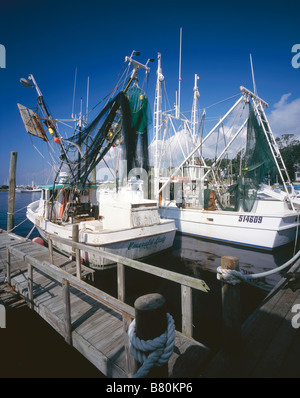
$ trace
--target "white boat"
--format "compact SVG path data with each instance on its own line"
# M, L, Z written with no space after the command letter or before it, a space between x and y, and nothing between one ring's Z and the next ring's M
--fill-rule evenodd
M161 57L159 53L158 62L154 119L154 140L151 145L154 150L154 198L159 201L161 217L175 220L178 232L195 237L269 250L275 249L297 239L299 231L300 202L297 198L264 110L268 104L248 89L241 87L240 97L231 108L205 136L199 137L199 118L197 104L199 93L197 83L197 75L195 75L194 100L190 120L182 118L177 104L175 115L162 109L162 83L164 79L161 67ZM176 165L171 164L163 169L161 163L167 154L166 144L170 145L171 140L166 138L169 124L173 129L173 143L175 137L181 146L183 160ZM231 130L227 127L223 145L210 159L204 155L210 141L216 146L220 145L219 130L233 113L234 119ZM230 165L238 158L231 154L227 157L234 145L244 135L246 140L240 147L239 158L240 166L236 175L230 172ZM190 135L192 145L188 151L184 153L183 149L182 131ZM283 190L274 189L267 182L272 177L282 180ZM173 125L179 121L184 125L179 132ZM242 115L243 119L238 124L236 115ZM247 111L246 118L244 111L245 107ZM171 149L172 157L175 151ZM176 103L180 104L180 98Z
M20 188L19 187L18 192L25 193L30 193L41 192L42 190L43 189L39 187L35 187L29 186L28 187Z
M132 259L142 259L164 251L172 247L176 231L174 220L160 219L157 201L147 199L146 193L141 187L140 180L132 175L132 168L138 171L146 166L147 154L141 157L135 156L139 141L147 139L147 116L145 112L147 105L146 93L137 85L137 70L144 69L148 74L149 68L133 59L134 53L126 59L130 74L124 89L108 100L105 106L91 123L87 125L86 119L81 116L77 121L75 132L68 140L62 138L58 132L57 121L51 118L44 102L43 97L32 75L26 81L20 80L27 87L31 79L38 94L38 104L42 107L47 131L43 130L42 120L31 110L19 104L19 109L28 133L36 135L46 141L51 140L59 146L60 150L59 158L61 162L57 168L54 184L42 186L41 199L32 203L27 207L27 217L37 228L41 236L45 239L56 236L72 240L72 227L77 224L79 229L79 242ZM95 176L96 166L111 151L118 154L117 159L122 158L122 164L118 163L118 169L115 173L115 192L109 191L97 185ZM90 267L100 269L104 266L111 266L110 262L99 257L82 252L82 257ZM58 250L71 255L71 247L53 240L53 244ZM120 154L122 148L126 150L123 159ZM149 148L143 144L144 150ZM50 133L49 139L46 132Z
M79 229L79 241L93 247L132 259L142 259L167 250L172 247L176 231L174 220L160 219L157 202L144 199L133 191L122 191L114 195L101 195L98 187L86 189L87 195L81 195L81 206L77 206L76 213L68 213L67 206L64 202L64 196L70 187L63 185L57 185L55 189L62 192L58 196L53 208L51 201L53 186L43 186L42 197L28 206L27 211L27 217L37 228L43 239L47 242L47 235L61 237L67 239L72 239L72 227L77 222ZM86 252L81 252L82 259L93 268L100 268L111 264L108 260L104 260L100 256L90 255ZM72 252L71 247L54 241L55 248L71 256Z

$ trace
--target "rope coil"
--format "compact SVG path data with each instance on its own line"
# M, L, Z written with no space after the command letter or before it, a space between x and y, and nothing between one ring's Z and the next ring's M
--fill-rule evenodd
M174 321L171 315L167 312L167 319L168 323L167 330L161 335L152 340L142 340L136 336L135 329L135 320L132 321L128 330L129 344L130 350L136 360L142 364L142 365L133 377L136 378L140 378L145 377L153 366L161 366L169 361L169 359L173 352L175 341L175 326Z

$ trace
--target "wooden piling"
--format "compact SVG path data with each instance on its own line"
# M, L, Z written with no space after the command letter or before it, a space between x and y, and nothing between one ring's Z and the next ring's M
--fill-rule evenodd
M81 258L80 249L76 248L74 249L72 249L72 256L75 257L76 261L76 274L77 278L81 279ZM72 240L75 242L79 242L79 228L78 224L73 224L72 227Z
M234 285L223 281L222 284L222 310L223 332L223 339L224 349L232 354L237 355L241 352L241 309L240 288L240 284L238 283ZM239 262L238 258L229 256L223 256L221 259L221 265L223 269L235 270L239 271Z
M136 336L142 340L152 340L164 333L167 329L167 319L165 299L162 295L154 293L139 297L134 303L136 319ZM148 373L147 378L161 377L168 378L168 362L159 367L154 366Z
M64 322L65 336L65 340L68 344L72 345L72 335L71 316L71 312L70 291L70 284L68 280L64 279L62 281L62 294L64 310Z
M15 199L16 177L16 172L17 156L17 152L13 151L11 153L10 163L9 174L9 186L8 203L7 224L7 232L11 231L14 227L14 223L15 203Z

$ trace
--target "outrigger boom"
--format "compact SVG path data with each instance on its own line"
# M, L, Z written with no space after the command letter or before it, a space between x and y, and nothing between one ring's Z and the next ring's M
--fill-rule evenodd
M240 90L244 92L246 94L247 94L256 99L267 107L268 107L268 103L263 100L255 94L243 86L240 86Z

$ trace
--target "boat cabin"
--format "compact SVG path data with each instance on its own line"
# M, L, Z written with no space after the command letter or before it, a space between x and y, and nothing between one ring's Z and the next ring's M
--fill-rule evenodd
M59 184L43 185L40 203L44 208L44 217L56 223L71 223L89 220L97 219L99 214L99 207L96 193L98 186L88 186L81 190L67 184L63 184Z

